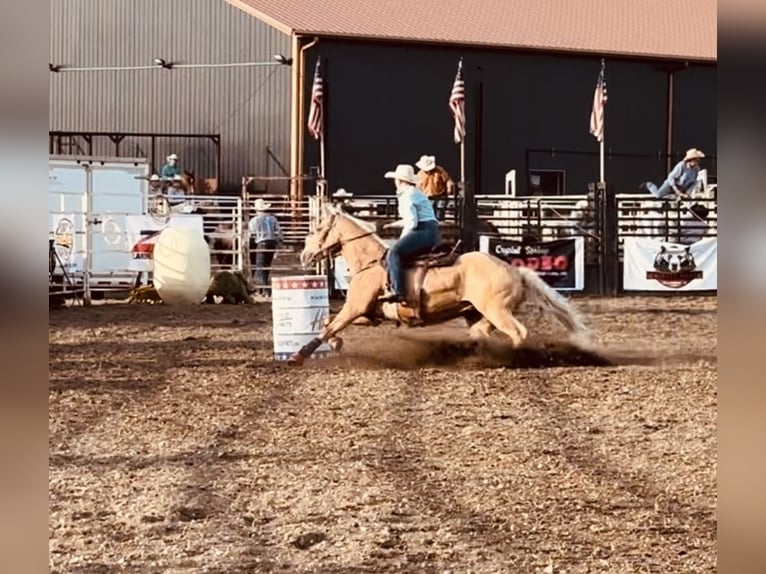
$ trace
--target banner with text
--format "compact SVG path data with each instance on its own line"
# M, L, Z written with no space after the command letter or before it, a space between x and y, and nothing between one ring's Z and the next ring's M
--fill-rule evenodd
M574 237L543 242L525 243L481 235L479 242L480 251L493 255L512 265L532 268L551 286L558 290L565 291L582 291L584 287L584 237Z
M181 228L191 228L199 230L200 234L204 233L202 215L192 214L174 214L165 222L160 222L149 215L126 215L126 221L128 245L131 255L129 271L149 272L153 271L153 249L161 231L168 227Z
M689 245L664 242L660 240L626 237L624 243L623 287L624 291L696 291L717 290L717 237L708 237Z

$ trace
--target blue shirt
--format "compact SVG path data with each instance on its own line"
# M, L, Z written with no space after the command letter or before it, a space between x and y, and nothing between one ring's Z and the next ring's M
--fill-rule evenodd
M398 201L398 213L403 226L401 237L413 230L420 222L431 221L438 221L435 215L432 204L424 192L413 186L409 186L397 193Z
M251 237L258 243L269 240L279 240L281 237L281 231L278 220L275 216L269 214L261 213L251 218L248 227Z
M699 166L686 165L684 161L682 161L675 165L668 175L666 182L671 188L674 186L686 193L696 185L699 172Z

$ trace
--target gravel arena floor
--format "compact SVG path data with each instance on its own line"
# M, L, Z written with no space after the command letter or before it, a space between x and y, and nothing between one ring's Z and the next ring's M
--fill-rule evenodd
M716 529L717 303L714 297L628 297L616 299L574 298L595 331L599 352L577 351L551 343L564 337L560 328L530 311L519 315L533 336L527 348L513 352L500 342L485 348L467 346L458 324L426 329L353 326L346 331L343 354L295 368L272 360L271 309L267 302L248 306L204 305L187 309L162 305L114 303L51 310L49 326L49 544L51 573L223 573L275 572L336 574L369 572L508 573L716 573Z

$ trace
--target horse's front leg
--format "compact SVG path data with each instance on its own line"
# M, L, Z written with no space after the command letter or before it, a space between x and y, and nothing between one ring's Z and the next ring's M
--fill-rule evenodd
M354 305L350 305L346 303L337 315L322 330L318 335L289 358L289 363L296 365L300 365L324 342L329 342L336 351L340 349L343 341L338 337L334 336L341 331L359 317L364 314L365 309L361 309Z

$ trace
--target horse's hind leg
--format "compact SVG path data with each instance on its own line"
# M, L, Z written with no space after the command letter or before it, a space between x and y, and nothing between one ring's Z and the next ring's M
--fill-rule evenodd
M486 339L490 337L495 328L489 320L483 317L469 326L469 337L474 340Z
M520 346L526 338L527 334L527 328L516 319L509 310L509 307L494 304L481 311L485 318L490 322L493 327L507 335L512 341L514 347Z

